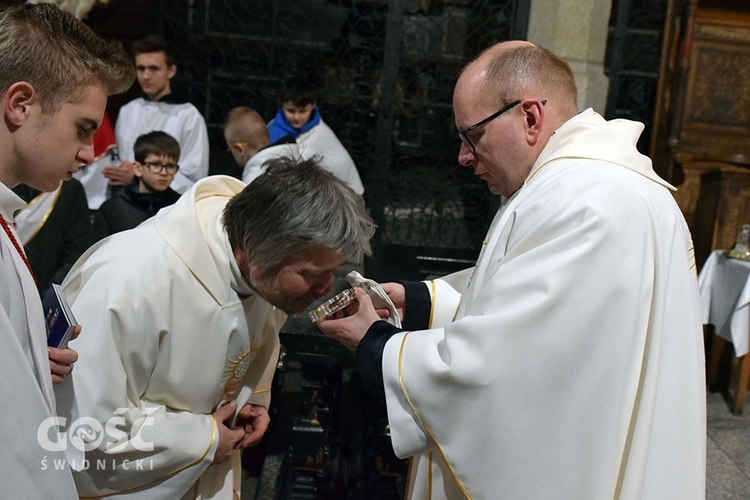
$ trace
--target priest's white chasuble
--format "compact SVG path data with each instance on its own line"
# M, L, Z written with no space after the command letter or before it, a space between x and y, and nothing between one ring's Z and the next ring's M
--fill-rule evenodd
M636 151L635 144L643 126L620 119L608 122L589 110L566 122L550 139L521 189L504 202L491 227L475 268L430 283L434 310L429 330L398 333L385 344L383 370L393 448L399 457L411 457L408 499L654 499L703 499L705 488L706 412L703 345L693 247L688 229L666 183L651 170L650 160Z

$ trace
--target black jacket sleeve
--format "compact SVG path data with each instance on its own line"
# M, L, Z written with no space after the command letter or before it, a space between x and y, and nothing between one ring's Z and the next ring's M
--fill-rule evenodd
M421 330L429 328L429 321L432 304L428 287L424 282L404 281L398 281L404 286L406 297L406 308L405 317L402 322L403 329L408 331Z
M406 312L402 330L384 321L378 321L372 324L361 341L356 351L356 365L365 389L380 402L385 403L385 396L382 365L382 359L385 346L388 340L395 334L399 332L425 329L429 327L429 323L431 307L431 299L428 287L424 282L404 281L399 281L405 287L406 301Z
M385 403L385 396L383 380L382 359L385 345L392 336L402 330L384 321L378 321L372 324L361 341L356 350L356 366L365 389L374 397L381 402Z

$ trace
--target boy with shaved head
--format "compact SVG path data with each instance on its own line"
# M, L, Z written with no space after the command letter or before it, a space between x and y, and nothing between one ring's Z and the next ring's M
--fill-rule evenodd
M265 171L267 161L282 156L299 159L300 155L294 136L288 135L281 137L272 144L263 118L252 108L244 106L239 106L230 110L226 118L224 126L224 134L229 150L237 164L243 169L241 178L247 185Z

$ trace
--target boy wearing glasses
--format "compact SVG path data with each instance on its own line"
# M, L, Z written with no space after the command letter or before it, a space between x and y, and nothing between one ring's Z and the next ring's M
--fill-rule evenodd
M180 195L170 187L179 168L176 162L180 155L180 147L176 139L162 131L153 131L137 137L134 147L134 181L117 192L113 197L101 205L97 217L97 230L101 237L133 228L157 213L160 209L175 203Z

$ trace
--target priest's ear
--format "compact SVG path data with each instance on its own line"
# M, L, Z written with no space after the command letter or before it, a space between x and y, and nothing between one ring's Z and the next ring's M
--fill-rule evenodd
M529 99L522 101L521 108L524 114L525 124L525 133L527 143L531 145L536 144L542 133L544 117L544 107L547 101L545 100L540 101L540 100Z
M3 109L3 113L7 122L16 127L20 126L22 122L26 120L30 114L32 105L38 105L38 96L32 84L24 81L16 82L10 86L4 95L2 103Z

